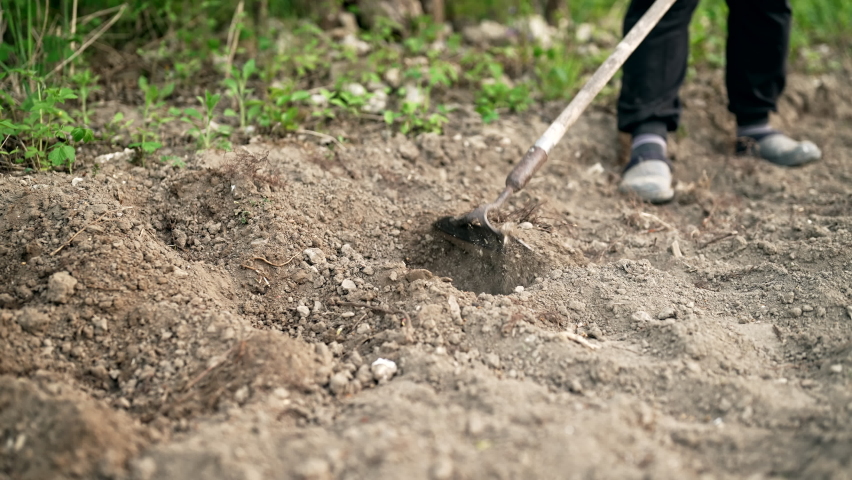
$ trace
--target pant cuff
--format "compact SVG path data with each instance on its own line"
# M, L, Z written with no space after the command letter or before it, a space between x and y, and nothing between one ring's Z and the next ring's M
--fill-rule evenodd
M666 138L667 132L668 131L666 123L661 121L648 121L640 124L631 132L634 137L644 134L654 134Z
M768 123L769 119L769 112L764 113L736 114L737 127L745 127L757 125L763 125Z

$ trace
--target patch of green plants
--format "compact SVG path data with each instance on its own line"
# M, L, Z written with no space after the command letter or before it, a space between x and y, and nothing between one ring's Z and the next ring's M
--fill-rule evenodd
M476 111L481 115L484 123L490 123L498 119L500 111L522 112L529 108L532 102L530 88L525 84L521 84L512 87L500 81L495 81L488 83L484 83L475 98Z
M449 121L447 114L449 111L445 106L439 106L436 112L430 113L426 110L424 106L410 102L404 102L399 112L389 111L385 111L383 117L385 122L389 125L398 125L399 131L405 135L423 133L441 133L445 124Z
M142 108L142 126L136 129L133 135L135 141L128 146L137 149L144 154L151 154L162 148L162 144L159 140L159 131L161 126L174 120L174 116L161 116L161 112L165 107L167 98L173 93L175 86L173 82L167 83L161 87L149 82L145 76L139 76L138 85L143 94L144 102Z
M223 79L223 83L229 96L233 98L237 104L238 109L239 125L241 129L245 129L249 120L257 117L260 113L261 103L249 99L254 90L247 88L248 82L257 71L256 64L254 59L250 59L240 68L233 67L230 78Z
M203 96L196 96L203 110L190 107L180 111L173 109L171 113L179 115L179 120L190 125L189 134L197 139L197 144L200 149L208 149L212 147L229 150L231 146L228 138L233 131L228 125L220 125L213 121L214 112L221 99L221 94L205 91Z
M53 167L66 169L71 173L76 159L76 144L93 141L94 137L92 130L81 126L74 126L70 115L60 106L68 100L79 98L70 88L48 87L36 78L36 88L19 103L8 92L0 92L0 100L5 107L0 106L0 112L4 116L0 120L0 137L3 141L0 145L0 154L13 164L26 164L29 169L40 170ZM35 78L37 72L15 71L23 77ZM5 74L0 76L1 82Z

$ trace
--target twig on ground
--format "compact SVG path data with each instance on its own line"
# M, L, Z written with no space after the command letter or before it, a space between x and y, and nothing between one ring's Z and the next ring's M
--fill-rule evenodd
M639 215L644 218L652 220L658 223L667 229L673 231L677 230L673 226L664 221L657 216L656 215L644 212L640 212Z
M592 350L596 350L602 348L598 345L595 345L587 341L586 339L579 335L574 333L565 331L566 332L559 332L558 335L564 338L575 342L588 348Z
M236 356L235 360L239 359L244 354L245 344L246 340L243 340L238 342L227 352L222 360L208 367L192 380L187 385L183 390L187 392L195 385L203 379L210 373L217 368L223 365L232 356L230 355L239 349L238 355Z
M706 242L699 247L699 249L703 249L712 244L736 235L739 234L737 230L718 236Z
M134 207L122 207L121 209L106 212L98 218L92 222L86 225L79 230L74 234L65 242L52 252L49 255L54 256L65 247L71 243L78 235L88 228L98 223L102 220L108 215L112 213L119 213L124 210L129 209Z
M331 135L318 132L311 130L303 129L299 129L295 132L299 134L304 134L331 141L338 145L339 147L344 148L343 144L335 137Z
M261 280L266 283L267 287L271 285L269 281L264 274L264 273L266 273L259 269L254 267L247 264L240 264L241 267L255 271L258 275L258 282L259 284Z
M301 252L298 252L285 262L281 264L277 264L273 263L265 258L266 257L253 257L252 260L262 261L263 262L271 266L276 267L281 267L285 266L301 254Z

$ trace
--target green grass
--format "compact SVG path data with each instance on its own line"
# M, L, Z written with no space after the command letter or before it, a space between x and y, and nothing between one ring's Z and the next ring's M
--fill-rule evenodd
M593 25L598 36L618 38L627 1L569 0L566 40L546 48L526 42L483 50L465 46L459 33L447 37L444 50L432 49L441 29L425 18L414 21L404 37L393 24L381 21L373 31L358 34L371 48L370 54L358 56L314 23L338 1L330 0L239 1L235 0L87 0L73 13L73 1L0 0L0 130L0 167L72 170L76 161L76 147L83 141L138 149L141 158L158 155L167 126L183 125L200 148L227 146L237 136L257 131L268 136L301 129L324 131L342 119L351 122L383 122L406 135L440 131L447 120L449 91L472 91L474 103L484 122L496 121L502 114L523 111L538 101L568 101L610 52L610 44L594 52L575 42L574 29L583 22ZM816 0L794 3L794 27L791 40L792 65L814 73L838 67L836 56L852 47L852 2L845 0ZM131 55L137 53L141 70L138 87L140 121L134 123L118 116L98 130L90 131L92 98L102 94L107 79L97 77L98 57L90 55L93 42ZM702 0L692 21L690 71L723 67L727 8L724 0ZM540 12L540 2L513 0L459 0L448 3L448 17L459 24L469 24L487 18L508 23L520 15ZM378 83L395 71L403 85L386 87L382 93L360 92L350 85ZM377 112L373 106L380 96L388 98L384 109ZM263 14L281 19L278 23L256 22ZM196 104L174 105L178 97L198 100ZM605 94L609 99L615 92L610 87Z

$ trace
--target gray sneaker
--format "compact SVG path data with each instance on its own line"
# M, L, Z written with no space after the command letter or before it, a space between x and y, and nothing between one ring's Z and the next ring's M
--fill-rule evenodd
M756 137L741 137L737 139L736 150L738 154L755 156L766 160L774 164L782 166L797 166L821 159L821 151L816 145L809 141L797 141L778 131L773 131L767 134Z
M631 161L627 168L622 175L622 180L618 188L622 193L635 194L643 200L652 203L664 203L670 201L674 196L674 191L672 187L672 177L670 165L666 161L650 159L646 160L640 159L636 161Z

